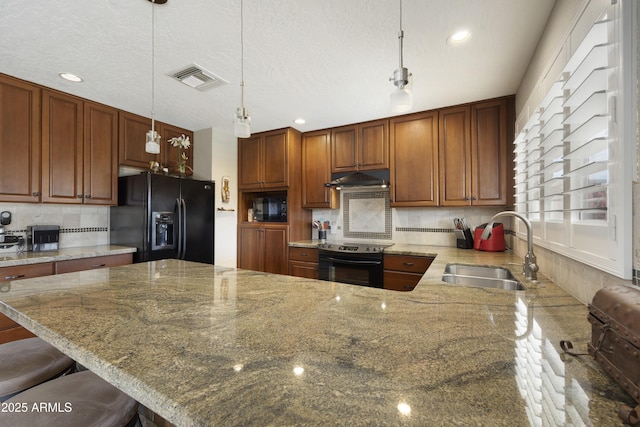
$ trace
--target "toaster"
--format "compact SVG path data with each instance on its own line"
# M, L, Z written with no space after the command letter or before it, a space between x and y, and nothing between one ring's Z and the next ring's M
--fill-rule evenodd
M54 251L59 249L59 226L55 225L32 225L27 227L27 250L35 252L46 251Z

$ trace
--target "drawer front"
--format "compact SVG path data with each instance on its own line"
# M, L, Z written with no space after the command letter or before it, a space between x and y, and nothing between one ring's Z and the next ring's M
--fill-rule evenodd
M309 262L318 262L318 249L314 248L289 247L289 260L293 260Z
M303 262L297 261L289 261L289 275L299 277L314 279L318 279L318 263Z
M49 262L47 263L43 263L6 267L0 268L0 282L30 278L52 275L54 274L54 263Z
M82 271L94 269L112 267L130 264L132 263L132 254L124 254L104 256L71 260L60 261L56 263L56 274L59 274L71 272Z
M385 270L383 278L383 285L384 289L390 290L403 291L409 291L413 290L422 277L422 274L410 273L406 273L394 271L389 271Z
M392 270L424 274L434 259L433 257L404 256L398 255L384 255L384 270Z

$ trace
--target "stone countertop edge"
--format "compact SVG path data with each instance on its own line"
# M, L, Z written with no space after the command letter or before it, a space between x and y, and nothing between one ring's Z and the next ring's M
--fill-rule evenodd
M102 245L98 246L77 247L60 249L56 251L36 252L23 252L12 254L0 255L0 268L5 267L18 266L78 259L112 255L124 254L136 252L137 248L113 245Z
M249 425L259 420L265 425L332 425L360 420L362 425L401 425L395 406L396 399L405 395L415 410L404 425L529 425L515 372L522 361L514 324L516 304L528 304L531 319L540 325L528 335L555 356L551 360L563 368L561 378L568 385L577 379L589 398L588 421L599 421L601 425L618 425L615 404L629 402L620 388L587 358L563 362L555 348L560 338L583 344L590 333L586 307L541 275L539 284L523 283L527 289L516 293L446 284L440 280L445 265L452 262L507 266L517 274L522 262L511 253L482 252L448 247L422 246L419 253L438 254L414 291L398 292L172 260L167 260L67 274L59 277L20 280L0 304L0 310L169 421L182 425ZM560 396L572 405L580 403L570 387L564 388ZM288 373L295 362L307 367L302 380ZM243 363L242 374L230 369L236 363ZM86 330L72 326L87 321ZM571 410L561 411L568 422ZM224 297L230 285L235 291ZM489 311L493 322L486 322Z

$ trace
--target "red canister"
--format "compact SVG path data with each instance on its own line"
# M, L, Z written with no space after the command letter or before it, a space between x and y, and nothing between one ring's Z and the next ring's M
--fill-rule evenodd
M504 228L502 223L494 223L490 236L487 240L482 240L481 237L487 224L482 224L475 228L474 241L474 249L479 251L500 252L505 250Z

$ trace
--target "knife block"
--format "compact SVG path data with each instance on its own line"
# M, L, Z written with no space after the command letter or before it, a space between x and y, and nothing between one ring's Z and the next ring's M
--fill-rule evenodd
M456 229L454 233L456 237L456 247L462 249L469 249L474 248L474 241L470 229L466 229L462 230Z

